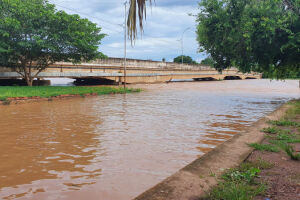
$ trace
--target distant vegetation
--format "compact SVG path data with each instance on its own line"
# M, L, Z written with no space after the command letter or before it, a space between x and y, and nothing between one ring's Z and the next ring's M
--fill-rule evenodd
M284 78L289 79L300 79L300 70L298 69L296 70L294 70L286 71L284 75ZM264 71L263 74L263 78L274 78L274 77L276 78L278 72L274 67L274 66L271 67L267 70L269 71Z
M76 63L92 60L104 56L98 50L101 41L105 35L101 33L101 29L95 24L86 19L82 19L79 15L72 15L68 14L63 11L57 11L54 5L45 0L0 0L0 66L5 67L10 67L24 78L29 86L32 86L33 80L41 72L53 63L60 61L66 61Z
M178 63L182 63L182 59L183 61L183 63L188 64L198 64L197 62L193 60L190 56L181 55L179 56L175 58L174 58L173 62Z
M212 66L213 67L215 62L214 61L212 58L213 57L208 56L210 57L208 57L201 61L201 64L206 65Z
M247 1L243 0L203 0L199 3L201 9L197 19L197 38L201 52L205 52L209 54L215 62L214 67L220 71L229 67L235 66L243 72L257 71L258 72L264 72L267 77L278 78L284 78L299 77L300 67L300 1L290 0L263 0L265 1L251 0Z
M42 86L31 87L11 86L7 86L5 87L0 87L0 100L6 100L7 98L24 97L42 97L46 98L51 97L63 95L76 95L95 94L101 95L106 94L127 93L134 92L138 92L141 90L137 89L120 88L110 87L64 87Z

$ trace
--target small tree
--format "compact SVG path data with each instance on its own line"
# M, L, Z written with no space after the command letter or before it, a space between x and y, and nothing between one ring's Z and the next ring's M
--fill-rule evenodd
M205 65L209 65L209 66L213 67L215 62L214 61L211 56L210 56L206 58L201 61L201 64Z
M32 86L33 79L38 77L39 73L55 62L63 61L77 63L84 61L88 61L96 58L100 58L102 55L98 50L98 46L105 35L100 33L101 29L95 24L86 19L82 19L79 15L70 15L62 11L57 11L54 5L49 4L47 0L0 0L0 66L12 68L16 72L20 74L26 81L28 86Z
M174 57L174 62L177 63L182 63L183 60L183 63L188 64L197 64L196 60L195 62L190 56L188 56L181 55L179 56L175 58Z

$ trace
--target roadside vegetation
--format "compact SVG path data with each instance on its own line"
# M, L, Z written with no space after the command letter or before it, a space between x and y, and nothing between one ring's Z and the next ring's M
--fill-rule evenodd
M232 169L227 170L223 175L218 185L210 191L210 193L205 197L201 200L219 200L221 199L226 200L248 200L253 198L259 194L262 194L266 189L266 185L257 181L256 179L261 171L261 170L265 169L269 169L273 167L273 164L259 159L253 162L246 162L241 164L238 168Z
M99 58L106 57L98 50L102 40L106 35L101 32L101 28L94 23L75 14L71 15L56 9L55 5L46 0L0 0L0 68L9 68L25 80L28 86L32 86L34 79L44 70L54 63L62 61L67 62L77 63L90 61Z
M62 95L81 95L83 96L89 94L95 94L99 95L110 94L125 93L138 92L142 90L138 89L132 89L126 88L126 89L119 87L78 87L74 86L68 87L40 86L30 87L23 86L25 87L19 86L3 86L5 87L0 87L0 101L7 101L9 97L10 98L26 97L30 98L31 97L38 97L45 98L54 97Z
M255 149L255 150L246 161L236 168L227 170L223 175L219 181L219 184L215 187L202 199L209 200L243 200L276 198L277 199L292 199L298 195L295 189L294 193L291 189L297 188L300 183L300 170L299 166L300 162L300 125L300 100L289 102L290 107L283 118L277 121L269 121L270 127L266 127L260 131L265 134L265 140L260 144L257 143L247 144ZM278 188L280 188L282 192L278 193Z
M174 58L173 62L176 63L192 64L198 64L197 62L193 60L190 56L183 55L179 55L181 56L176 56L178 57Z
M197 17L197 38L200 52L204 52L211 56L213 60L213 66L220 71L233 66L237 67L241 72L250 72L252 71L264 73L265 77L282 79L289 78L299 78L300 74L300 53L299 49L300 43L300 20L299 16L300 0L267 0L263 1L251 0L247 1L241 0L202 0L199 4L200 11Z

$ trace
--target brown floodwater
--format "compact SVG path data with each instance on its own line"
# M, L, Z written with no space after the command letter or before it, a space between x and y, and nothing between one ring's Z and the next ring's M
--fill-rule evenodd
M205 153L243 130L248 126L290 99L300 97L300 90L297 81L288 81L284 82L263 80L244 80L242 81L193 82L144 85L137 85L133 87L145 88L145 91L137 94L114 95L22 104L18 105L0 106L1 117L0 122L0 199L54 199L125 200L130 199L148 189Z

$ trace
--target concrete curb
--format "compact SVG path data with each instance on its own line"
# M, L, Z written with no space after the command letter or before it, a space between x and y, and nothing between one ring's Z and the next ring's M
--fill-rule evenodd
M268 126L266 121L273 120L277 120L283 116L289 107L286 103L275 111L256 122L253 125L243 132L236 135L229 140L220 145L214 149L177 172L152 188L139 195L135 200L195 200L204 196L207 191L217 184L217 178L221 176L226 169L237 167L250 155L253 149L246 144L252 143L260 143L264 139L264 135L260 130L263 128Z

